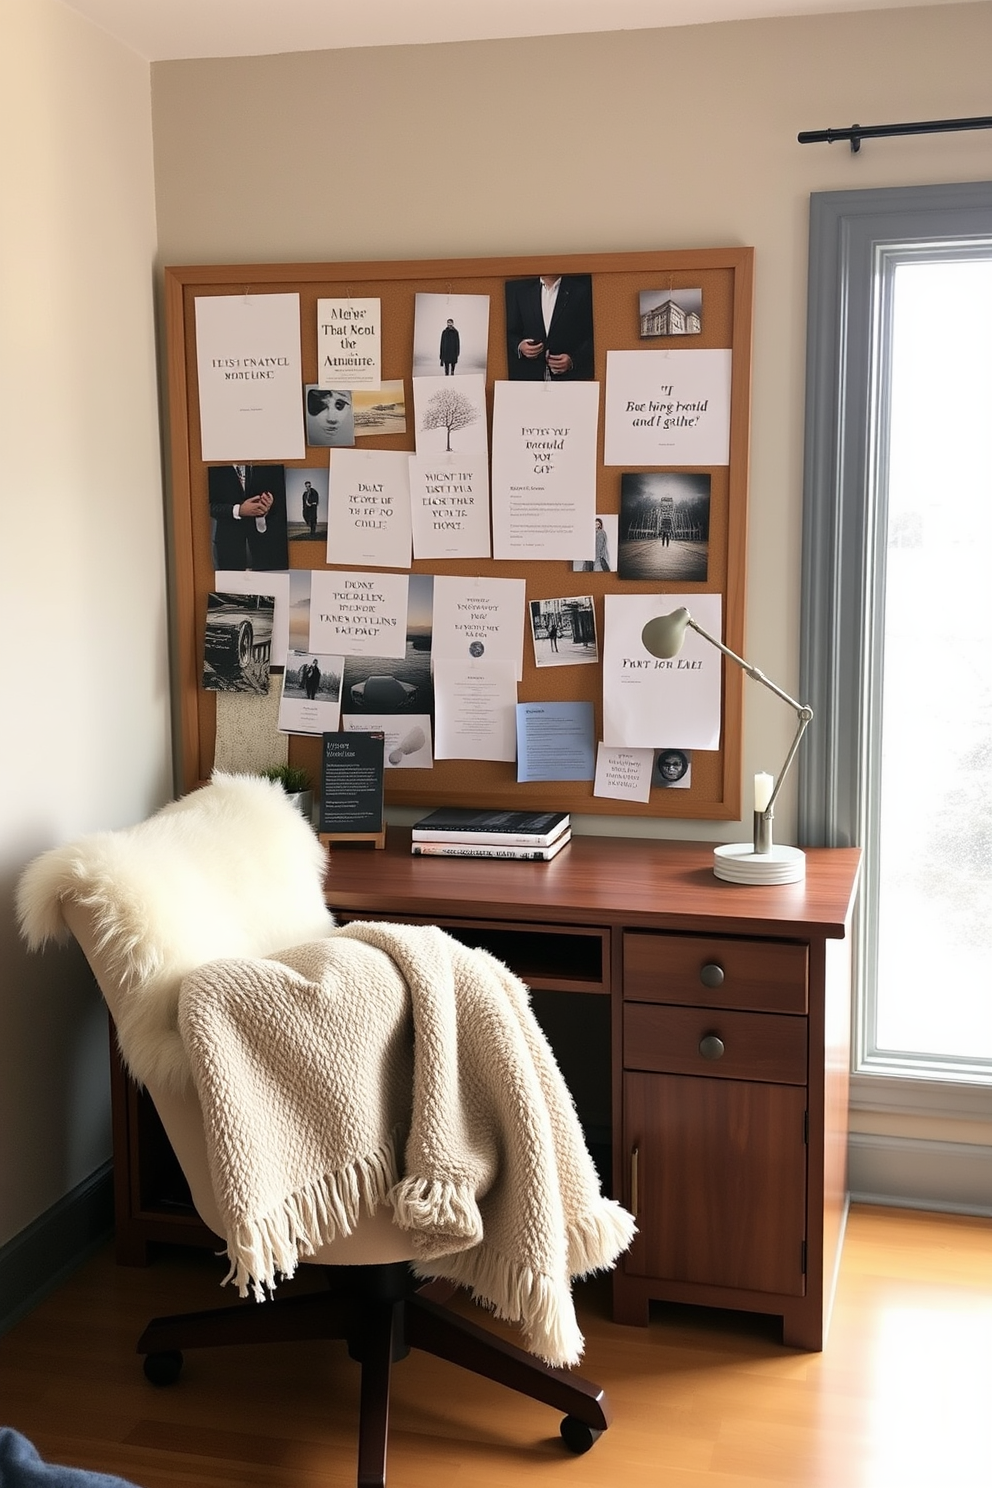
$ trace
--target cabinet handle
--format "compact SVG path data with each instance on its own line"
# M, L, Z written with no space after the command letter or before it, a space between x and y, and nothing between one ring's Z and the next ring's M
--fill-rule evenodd
M636 1218L638 1213L638 1177L639 1149L635 1146L631 1151L630 1190L630 1210L632 1217Z
M700 980L703 985L709 988L721 987L725 979L724 969L717 963L706 963L700 970Z
M711 1061L720 1059L724 1055L725 1049L724 1042L715 1034L708 1034L699 1042L698 1051L703 1058Z

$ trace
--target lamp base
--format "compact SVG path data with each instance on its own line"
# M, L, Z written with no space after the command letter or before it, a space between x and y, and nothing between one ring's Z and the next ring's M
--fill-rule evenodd
M714 849L714 875L722 880L740 884L772 885L803 881L806 873L805 853L792 846L773 844L767 853L756 854L752 842L720 845Z

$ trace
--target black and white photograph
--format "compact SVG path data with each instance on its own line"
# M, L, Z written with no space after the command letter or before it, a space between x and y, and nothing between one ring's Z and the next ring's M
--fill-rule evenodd
M249 595L225 592L211 592L207 598L203 671L203 685L206 690L267 695L269 690L271 649L275 601L271 595Z
M328 470L326 466L301 469L286 470L287 531L289 542L326 542L328 509ZM315 563L320 557L319 552L315 557Z
M402 379L383 381L378 389L355 389L352 393L354 420L354 430L356 439L406 433L406 411L404 383Z
M253 570L268 571L288 569L285 468L282 464L230 464L208 468L208 492L214 570Z
M455 295L418 292L415 297L415 311L412 373L414 377L455 377L475 373L485 376L487 367L490 302L488 295Z
M642 339L700 334L702 329L702 290L698 288L640 291L639 296L639 333Z
M284 733L321 734L338 730L344 658L305 651L290 650L287 656L278 716L278 729Z
M594 358L592 276L588 274L562 274L552 271L543 275L505 281L507 376L511 381L589 381L595 378Z
M616 563L619 517L615 514L597 514L595 521L594 539L590 555L587 559L573 561L571 567L574 572L612 572L616 570Z
M413 384L416 419L416 450L419 455L466 454L475 453L484 459L488 454L488 443L485 382L481 374L453 379L433 377L415 378Z
M618 577L622 580L706 581L708 572L709 522L711 478L708 474L655 472L642 474L624 473L621 478L618 561Z
M355 429L353 403L353 391L306 385L304 398L306 418L306 444L311 447L351 447L355 441Z
M666 748L657 750L653 764L651 784L652 788L673 789L671 788L688 789L691 784L691 751L674 748Z
M599 658L593 601L591 595L530 601L529 610L536 667L560 666L595 663Z

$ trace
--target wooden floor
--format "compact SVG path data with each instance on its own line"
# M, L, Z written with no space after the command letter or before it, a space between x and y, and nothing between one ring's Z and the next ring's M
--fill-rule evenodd
M805 1488L989 1488L992 1483L992 1221L863 1207L852 1211L830 1338L822 1356L784 1350L769 1319L658 1306L646 1331L610 1323L608 1281L596 1280L577 1291L588 1348L583 1372L608 1388L615 1423L588 1455L573 1458L559 1444L555 1413L438 1361L412 1354L395 1373L389 1469L390 1488L565 1488L755 1488L759 1485L801 1485ZM147 1270L116 1267L108 1247L0 1341L0 1422L27 1434L46 1459L122 1475L145 1488L352 1488L357 1371L340 1343L191 1352L178 1385L158 1390L145 1382L133 1350L137 1335L150 1315L218 1304L218 1262L200 1253L167 1251Z

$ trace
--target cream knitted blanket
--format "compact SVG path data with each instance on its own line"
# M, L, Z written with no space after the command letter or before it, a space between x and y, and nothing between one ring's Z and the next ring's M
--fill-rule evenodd
M299 1257L351 1230L361 1211L387 1202L410 1239L417 1275L453 1279L504 1318L520 1324L527 1348L556 1366L576 1363L584 1347L570 1293L573 1278L612 1265L636 1232L628 1212L602 1196L569 1093L534 1015L524 985L490 954L465 948L436 927L359 923L336 929L325 939L264 959L212 961L186 977L180 991L179 1022L204 1114L215 1195L224 1218L232 1278L244 1296L251 1286L258 1297L294 1271Z

